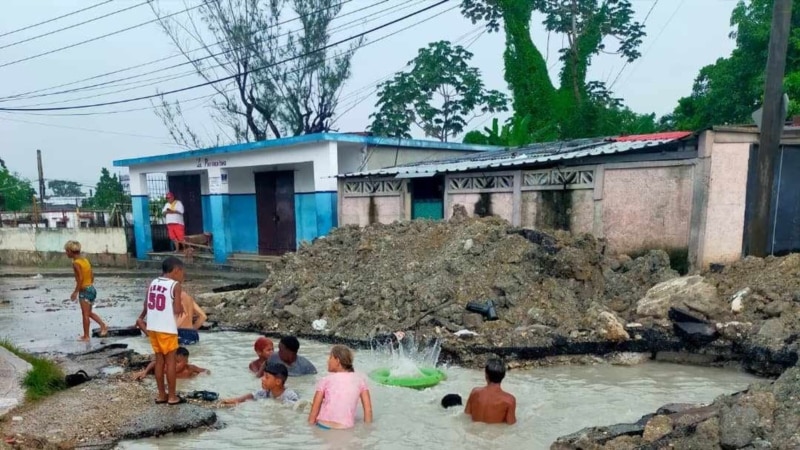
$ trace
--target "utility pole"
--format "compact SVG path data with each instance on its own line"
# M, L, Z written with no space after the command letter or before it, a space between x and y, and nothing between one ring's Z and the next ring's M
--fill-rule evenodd
M38 171L39 193L39 201L44 204L45 196L45 184L44 180L43 171L42 159L41 150L37 149L37 159Z
M780 144L785 119L782 115L783 87L791 21L792 0L775 0L774 5L768 52L763 110L759 146L757 155L758 161L756 176L755 212L749 231L750 255L764 257L769 253L768 233L769 227L775 164L780 148Z

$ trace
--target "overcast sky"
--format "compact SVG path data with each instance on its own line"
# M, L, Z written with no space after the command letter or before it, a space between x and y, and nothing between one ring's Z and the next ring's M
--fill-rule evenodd
M687 95L700 68L730 53L734 44L729 38L729 19L736 0L632 0L639 22L656 3L646 25L647 34L641 47L642 58L624 67L625 62L614 54L595 57L589 72L589 79L612 82L622 70L613 89L636 112L670 113L679 97ZM180 151L172 144L162 124L151 109L122 112L151 106L148 100L97 109L74 111L70 113L111 112L115 114L70 116L46 114L0 112L0 156L11 169L30 179L36 179L36 149L42 149L45 178L74 180L93 187L103 166L110 168L114 159ZM47 24L0 37L0 65L14 63L0 68L0 98L67 83L173 55L176 49L155 23L102 39L20 63L16 61L154 19L151 8L143 6L61 32L15 45L10 44L138 4L142 0L116 0L99 7ZM480 34L480 28L463 18L456 8L413 28L359 50L353 61L353 75L343 90L341 111L349 110L336 122L340 131L363 131L375 104L374 83L403 67L423 45L433 41L458 39L474 53L473 64L481 69L486 87L507 90L502 71L503 34ZM0 34L96 4L102 0L4 0L0 23ZM105 96L85 98L133 86L27 99L1 100L2 107L21 107L50 102L63 102L52 106L92 103L140 96L197 83L199 78L191 76ZM389 0L384 4L341 20L345 23L366 15L375 20L342 30L334 39L343 38L412 12L434 0ZM202 131L215 129L202 100L185 104L190 122ZM550 36L549 64L554 80L560 67L557 59L561 36ZM373 34L371 40L458 4L455 0L451 4ZM542 29L540 17L535 17L532 26L534 41L539 48L546 49L549 36ZM176 58L113 77L142 73L184 61ZM184 8L183 0L158 0L164 10L178 11ZM212 92L207 87L178 94L171 98L190 99ZM371 4L377 0L351 0L341 13L350 12ZM185 72L183 67L150 75L146 79ZM482 117L472 124L485 125ZM187 0L191 6L198 0Z

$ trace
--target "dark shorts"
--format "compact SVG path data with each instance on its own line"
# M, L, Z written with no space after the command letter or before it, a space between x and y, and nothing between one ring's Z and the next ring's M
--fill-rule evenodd
M96 299L97 295L96 289L92 286L88 286L79 292L79 299L85 301L89 303L93 303Z
M195 344L199 342L199 334L197 330L191 329L178 329L178 339L180 345L190 345Z

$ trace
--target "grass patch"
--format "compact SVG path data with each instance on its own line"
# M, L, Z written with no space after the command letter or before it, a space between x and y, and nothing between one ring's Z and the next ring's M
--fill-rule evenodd
M24 360L32 365L32 369L27 372L22 383L26 390L26 398L33 401L46 397L66 388L64 373L58 365L52 361L26 353L15 346L7 340L0 340L0 346L6 349L18 357Z

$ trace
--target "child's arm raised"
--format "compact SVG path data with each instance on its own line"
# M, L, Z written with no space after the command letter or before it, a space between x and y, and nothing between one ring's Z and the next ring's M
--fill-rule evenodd
M317 421L317 417L320 411L322 402L324 397L323 391L317 391L314 396L311 409L308 418L308 423L311 425L315 425Z
M72 266L73 268L76 284L75 289L71 295L70 299L74 301L78 299L78 296L82 282L83 275L77 263L73 262Z
M360 399L362 404L364 415L364 422L370 424L373 420L373 416L371 400L369 390L363 390L360 395Z

